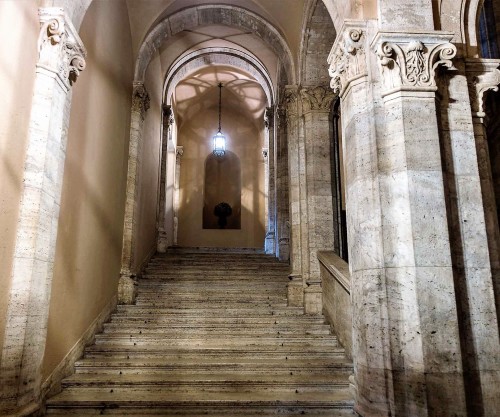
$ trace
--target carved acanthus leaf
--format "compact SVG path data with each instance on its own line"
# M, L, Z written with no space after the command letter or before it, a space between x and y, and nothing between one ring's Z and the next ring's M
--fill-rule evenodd
M421 34L406 34L402 36L381 33L376 36L375 51L378 57L382 76L387 89L402 88L418 89L422 88L426 89L436 87L436 81L435 77L438 66L443 66L453 70L452 60L455 56L457 51L456 47L448 41L450 37L445 35L425 36Z
M38 42L39 57L37 67L47 70L56 74L62 82L67 89L76 81L81 72L85 69L86 65L85 59L86 55L86 51L83 44L70 20L65 14L62 8L43 8L39 9L39 14L41 27Z
M349 84L349 83L362 76L366 75L367 71L365 48L365 34L364 30L358 27L345 27L343 32L335 43L328 58L329 68L329 74L332 79L330 85L335 94L342 94Z
M322 111L329 111L332 103L336 96L334 92L327 88L322 86L316 86L318 87L307 88L303 88L299 91L302 99L302 103L305 111L317 110Z
M144 120L145 114L150 107L150 98L148 93L143 83L141 82L134 82L133 88L132 105L132 111L140 113L141 119Z

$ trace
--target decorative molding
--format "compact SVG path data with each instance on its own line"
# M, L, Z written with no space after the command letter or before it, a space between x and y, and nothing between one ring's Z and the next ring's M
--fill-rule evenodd
M180 160L181 156L182 157L184 153L184 147L182 146L177 146L176 149L176 158Z
M337 38L328 57L329 70L329 74L332 79L330 85L335 94L343 95L350 83L357 79L367 75L366 50L365 44L366 38L365 23L355 20L347 20Z
M39 56L36 69L48 71L56 75L66 90L70 88L77 79L86 66L85 58L86 52L84 45L71 21L62 8L52 7L39 9L39 18L41 27L38 39L38 48Z
M388 94L394 91L404 90L419 91L433 91L437 90L436 81L436 71L439 66L443 66L449 69L455 69L452 62L457 52L457 48L450 42L453 37L452 33L438 32L399 33L385 32L379 32L375 37L372 43L372 47L379 59L380 70L385 86L389 90Z
M272 129L274 126L274 106L269 106L271 107L266 107L264 115L264 120L265 128L268 129Z
M500 59L466 59L466 71L468 83L470 100L472 111L474 117L484 118L486 115L484 105L485 93L488 91L498 91L500 82L500 72L499 68L500 64Z
M302 100L303 110L304 112L315 111L325 111L329 112L332 104L337 95L329 89L323 86L318 86L314 87L305 87L300 90L300 95Z
M144 83L140 82L134 82L133 85L132 110L132 111L140 114L142 122L143 120L144 122L145 114L150 107L150 98L148 93L144 85Z

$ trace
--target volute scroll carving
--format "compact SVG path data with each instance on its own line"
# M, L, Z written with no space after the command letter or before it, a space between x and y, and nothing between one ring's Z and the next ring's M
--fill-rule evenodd
M436 71L439 66L454 69L452 60L457 52L456 47L448 41L453 37L447 33L436 33L401 34L387 33L378 33L372 45L379 60L381 73L385 86L389 89L436 90Z
M486 117L484 105L485 94L489 91L495 92L499 91L500 81L500 60L496 59L469 59L466 63L466 71L468 80L469 94L473 116L481 118Z
M80 74L86 67L86 51L82 42L76 30L62 8L53 7L51 8L39 8L39 14L41 27L38 42L38 47L39 55L37 67L56 74L64 87L68 90L77 79Z
M329 68L329 73L331 80L330 86L336 94L342 95L351 82L367 74L367 70L365 46L365 30L359 26L360 22L354 21L347 21L342 31L334 45L328 58Z

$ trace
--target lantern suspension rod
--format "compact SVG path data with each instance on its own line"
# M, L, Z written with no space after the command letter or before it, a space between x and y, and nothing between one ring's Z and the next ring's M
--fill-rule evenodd
M219 122L218 131L220 134L221 130L221 99L222 83L220 83L218 84L219 90Z

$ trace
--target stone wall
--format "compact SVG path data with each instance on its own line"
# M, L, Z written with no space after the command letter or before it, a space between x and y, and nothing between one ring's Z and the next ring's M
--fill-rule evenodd
M69 126L68 141L56 251L48 327L47 341L43 366L43 379L47 378L116 294L120 267L129 133L132 78L132 56L129 44L130 34L123 30L128 21L127 10L118 2L95 2L89 10L81 29L81 37L85 43L97 46L89 50L87 68L74 86L73 100Z

